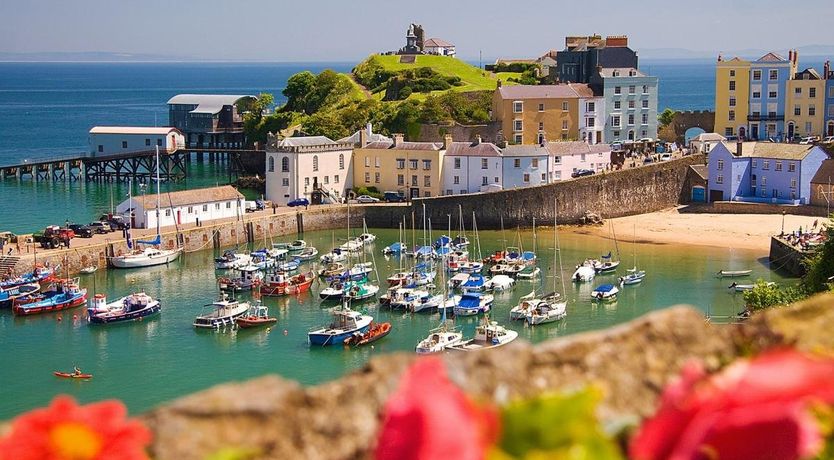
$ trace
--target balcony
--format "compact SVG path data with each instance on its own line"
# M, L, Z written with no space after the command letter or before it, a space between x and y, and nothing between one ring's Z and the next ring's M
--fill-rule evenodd
M784 115L750 115L747 117L747 121L784 121L785 118Z

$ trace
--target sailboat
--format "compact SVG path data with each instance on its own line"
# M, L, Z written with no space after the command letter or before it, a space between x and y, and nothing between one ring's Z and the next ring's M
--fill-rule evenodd
M566 310L567 302L561 299L561 295L556 292L556 277L558 276L562 284L562 292L566 292L565 289L564 279L562 275L563 269L561 254L560 243L558 237L558 226L557 219L558 211L556 201L554 199L554 264L558 251L559 271L554 274L554 292L546 296L529 310L526 317L528 324L532 325L543 324L557 321L565 318L567 314Z
M157 145L156 150L156 173L157 193L156 216L156 239L145 241L140 240L135 242L149 246L141 250L136 250L126 255L111 257L110 262L115 268L133 268L146 267L166 264L177 259L182 252L182 248L166 249L161 249L157 247L161 245L160 224L160 198L159 153L159 148ZM128 246L131 247L131 241L128 232Z
M633 285L641 283L646 275L646 271L637 269L636 252L636 218L635 220L634 229L633 252L634 264L633 268L627 270L627 275L619 277L619 281L621 285Z
M363 334L368 331L373 321L373 317L350 309L348 299L343 299L341 306L333 309L332 312L333 319L328 325L314 329L308 332L308 340L311 345L318 345L322 346L343 344L348 338L353 337L356 332Z
M533 252L528 251L522 252L521 260L524 265L522 269L515 275L519 279L525 279L529 280L534 279L540 274L540 268L536 266L537 238L535 216L533 219Z
M609 219L610 230L614 242L616 253L616 261L610 250L607 255L601 256L601 260L595 263L594 268L597 273L609 273L615 271L620 264L619 256L619 252L617 240L613 225L613 220Z

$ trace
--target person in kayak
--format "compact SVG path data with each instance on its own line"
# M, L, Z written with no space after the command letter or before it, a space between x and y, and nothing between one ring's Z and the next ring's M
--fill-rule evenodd
M82 373L80 369L76 366L74 366L74 370L73 374L77 376L81 375Z

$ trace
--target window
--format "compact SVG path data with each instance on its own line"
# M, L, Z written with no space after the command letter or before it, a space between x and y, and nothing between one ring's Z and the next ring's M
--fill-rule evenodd
M796 168L796 167L795 163L789 163L788 166L788 172L795 172Z
M617 130L612 132L615 138L615 140L619 140L620 132L621 131Z
M562 123L562 130L568 130L569 126L568 120L563 120Z
M644 113L642 115L642 122L641 120L642 125L647 125L648 123L648 114Z
M796 89L795 87L795 96L800 97L802 92L802 88L801 87L797 87Z
M521 113L523 110L523 102L521 101L514 101L513 104L513 112L516 113Z
M544 112L545 108L543 103L539 103L538 106L538 111L540 112Z
M157 146L161 146L160 147L164 144L163 143L162 139L157 139Z
M523 130L523 121L521 120L514 120L513 124L514 130L514 131L518 132Z
M633 114L629 114L628 117L628 125L634 125L634 116Z
M522 136L521 134L518 134L514 135L514 143L519 144L523 143L522 142Z
M724 163L723 160L717 160L717 164L716 169L720 171L723 170Z
M729 100L729 106L731 107L735 107L736 105L736 98L734 97L730 97Z
M226 207L227 209L231 209L231 204L233 203L229 202L226 202Z
M98 145L98 152L103 152L103 145Z
M769 91L768 96L770 98L777 98L778 96L778 95L777 91Z
M634 109L635 107L635 101L633 100L629 100L628 103L628 108L630 109Z
M281 166L282 172L289 172L289 158L285 156L285 157L282 158L281 162Z
M486 158L482 158L481 161L481 169L488 169L488 159Z
M719 184L723 184L723 175L718 175L716 178L716 183Z
M424 186L426 187L430 187L431 185L431 176L426 175L425 177L424 175Z
M809 89L809 97L811 98L815 98L816 96L816 88L812 87L810 88Z
M796 104L794 107L794 115L796 116L800 116L801 114L801 109L800 105Z
M397 169L405 169L405 159L396 159L397 167Z
M454 158L453 163L453 168L456 169L460 169L461 167L461 159L459 158Z
M489 185L488 177L486 176L482 176L482 186L486 186Z
M538 125L538 129L539 131L543 131L544 127L544 123L543 122L539 122Z
M636 89L635 85L630 85L629 88L629 94L634 94L636 93Z
M805 132L810 135L812 131L812 122L806 122L805 125Z
M735 70L730 70L729 73L730 77L735 77L736 73Z
M620 95L621 93L621 87L619 86L615 86L614 89L614 94L616 95Z
M364 159L365 168L366 167L370 167L370 157L368 156L367 155Z
M166 209L165 211L165 215L166 217L170 217L171 215L171 209Z
M344 154L340 154L339 157L339 169L342 170L343 170L345 165L344 162Z
M366 183L370 183L370 174L369 172L365 172L364 175L364 182ZM306 182L305 185L308 185Z
M586 105L586 111L589 112L594 112L595 110L595 102L588 102Z
M646 136L647 138L647 132L646 130L642 130L641 133L641 137L645 138Z
M190 214L194 213L193 212L193 206L189 206L187 209L187 213Z
M563 101L562 104L562 111L568 111L569 109L569 105L567 101Z
M595 119L593 118L588 118L586 121L586 125L588 128L592 128L595 127Z
M494 179L494 183L497 183L495 184L499 183L499 177L495 176Z
M763 160L762 170L769 170L769 160Z
M586 160L586 154L582 153L584 154L581 154L580 161L584 163Z
M782 171L782 162L780 161L775 161L775 171Z
M289 178L282 178L282 186L287 187L289 186Z
M753 99L757 99L761 98L761 92L759 91L753 91L752 93L752 97Z
M528 173L524 173L526 174L523 174L523 182L528 183L530 182L530 175Z
M422 161L423 165L423 170L431 170L431 161L429 158L428 160L424 160Z
M731 91L735 91L736 89L736 81L734 80L730 80L729 83L729 90Z
M726 127L725 130L725 137L728 136L732 136L733 134L733 128L731 127Z
M411 170L417 170L418 168L418 160L416 159L411 159L413 160L409 160Z
M753 70L752 73L752 77L753 81L761 81L761 70Z
M815 106L816 105L809 105L808 110L808 115L811 116L815 116L815 111L816 113Z
M643 94L647 94L649 93L649 89L648 85L644 85L643 84L642 89Z
M404 184L404 175L402 174L398 174L397 178L397 182L398 186L403 186Z
M535 169L536 167L537 169L539 165L539 161L538 158L533 158L531 161L531 167Z
M791 178L790 187L792 188L796 188L797 184L796 178Z
M621 123L621 117L619 116L612 116L612 123L611 123L613 127L620 127Z
M617 100L618 101L614 101L614 109L617 110L621 109L621 101Z
M542 182L546 182L546 173L542 173L541 176L541 180Z
M268 172L274 172L275 162L274 157L270 156L268 162Z
M451 195L453 194L453 190L451 189L446 189L446 195Z
M380 174L379 172L375 172L374 175L374 182L378 184L379 182L380 184Z
M514 159L514 167L516 168L520 168L520 159Z
M377 156L375 158L375 166L376 168L380 168L381 166L380 158L381 157Z
M460 182L460 177L458 176L454 176L453 179L453 184L458 185Z
M761 180L761 186L763 187L767 185L766 177L762 177Z
M151 144L150 139L148 138L145 139L145 144L146 146L150 146Z
M554 156L554 164L561 164L561 157L559 156Z
M423 196L426 197L431 197L431 192L429 191L424 191L424 192Z
M648 109L649 107L649 100L642 100L642 108L644 109Z
M728 113L728 120L730 121L734 121L735 119L735 112L734 110L730 110ZM731 128L730 128L731 130L733 129ZM729 134L732 135L732 133Z
M755 158L751 160L752 169L753 168L757 168L757 161Z
M122 141L122 148L125 149L127 148L127 141Z
M215 203L215 209L218 210L220 209L220 203Z
M769 71L769 80L777 80L778 78L778 70L773 69Z
M416 175L412 175L411 180L411 185L415 187L418 186L418 176Z
M202 211L205 212L209 211L208 210L208 205L206 204L205 203L202 207Z

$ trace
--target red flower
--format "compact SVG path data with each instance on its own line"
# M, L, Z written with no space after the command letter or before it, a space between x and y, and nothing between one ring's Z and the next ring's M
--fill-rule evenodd
M817 424L808 411L809 402L834 403L834 360L818 358L789 350L780 350L764 354L750 361L738 361L715 376L706 377L702 365L694 363L687 365L678 381L667 386L661 399L660 408L653 418L646 421L634 438L630 448L631 457L640 460L671 459L675 460L717 458L721 460L767 458L780 459L797 459L818 453L823 444Z
M144 449L151 439L151 433L139 422L126 419L126 410L123 404L117 401L106 401L83 406L78 406L70 396L57 396L48 407L34 410L19 417L13 421L11 430L5 438L0 439L0 460L101 460L117 459L126 460L138 460L147 458Z
M382 429L375 452L375 460L483 460L490 446L494 444L498 436L498 417L493 411L479 408L457 387L448 378L442 361L435 357L419 358L404 374L398 388L386 403Z

